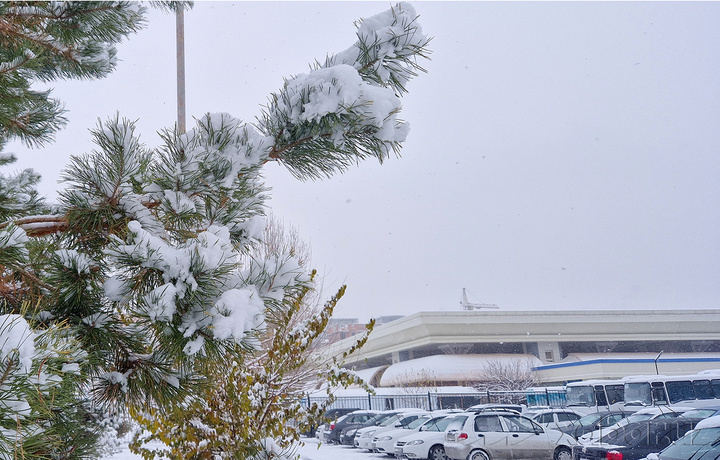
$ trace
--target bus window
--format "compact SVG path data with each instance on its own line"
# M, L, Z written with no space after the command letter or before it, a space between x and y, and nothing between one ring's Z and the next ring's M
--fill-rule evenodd
M720 379L714 379L711 381L711 385L713 392L713 397L719 399L720 399Z
M665 385L667 390L668 396L670 403L676 403L682 401L692 400L696 399L693 387L692 382L688 381L667 381Z
M665 405L669 404L665 389L663 382L654 382L650 385L652 385L652 398L653 404L658 405Z
M607 396L609 404L620 403L624 401L624 385L620 384L614 384L612 385L606 385L605 389Z
M597 385L593 388L595 388L595 398L598 406L606 406L608 405L608 401L605 392L605 387L601 385Z
M710 380L694 380L692 383L694 388L694 392L697 399L705 400L714 398L713 391Z

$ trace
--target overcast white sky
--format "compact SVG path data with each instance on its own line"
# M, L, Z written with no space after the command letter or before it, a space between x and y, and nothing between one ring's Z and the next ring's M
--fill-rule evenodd
M462 287L467 287L472 301L493 303L506 310L694 308L718 308L720 287L720 2L413 2L424 31L432 37L432 60L424 63L428 71L409 84L402 116L412 127L401 156L381 165L369 161L341 176L319 182L298 182L279 166L269 166L266 176L272 190L271 211L298 230L312 247L314 265L324 274L328 288L346 282L349 288L335 316L361 318L436 310L458 310ZM199 2L186 16L188 117L222 111L251 122L271 92L280 89L284 77L308 71L308 63L349 47L355 40L353 21L389 9L391 2ZM105 80L90 82L56 82L54 94L65 102L70 123L51 146L33 151L12 143L7 149L20 157L15 169L33 167L45 177L40 191L54 200L59 176L71 156L92 149L87 129L117 112L137 121L145 144L158 145L156 131L175 122L175 23L173 15L151 10L148 27L120 46L118 70Z

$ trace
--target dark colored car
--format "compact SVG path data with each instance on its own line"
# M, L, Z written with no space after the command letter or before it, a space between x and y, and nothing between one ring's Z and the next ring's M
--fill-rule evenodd
M586 433L609 427L631 414L631 412L612 410L592 413L581 418L564 427L560 427L559 430L574 437L576 439Z
M322 417L325 422L330 422L338 418L343 415L359 410L359 408L337 408L333 409L330 409L325 412ZM315 437L316 433L317 426L314 426L307 431L300 433L307 437Z
M657 457L660 460L715 460L720 458L720 427L710 427L691 431L662 451Z
M341 417L334 422L330 423L326 430L326 439L327 443L340 444L340 436L343 430L351 426L360 426L378 413L374 411L355 411Z
M681 419L675 418L641 421L628 424L608 433L600 439L601 443L584 445L577 445L572 447L573 460L637 460L645 458L648 454L659 452L694 428L700 420L696 419Z

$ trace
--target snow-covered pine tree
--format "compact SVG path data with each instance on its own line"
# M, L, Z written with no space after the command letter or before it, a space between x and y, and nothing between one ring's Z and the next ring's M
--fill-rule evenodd
M78 388L86 379L75 362L84 359L84 353L70 328L61 321L49 326L40 326L36 300L25 289L22 278L35 276L27 263L38 256L30 254L42 246L28 240L25 232L12 226L15 219L49 212L35 189L40 177L30 169L11 176L0 175L0 251L0 458L58 458L87 458L97 453L98 425L91 422L92 410L90 400L79 393ZM95 79L107 75L115 66L116 44L143 26L145 9L137 2L24 2L0 2L0 151L8 140L17 139L30 146L42 146L52 139L55 132L66 123L62 102L51 97L51 90L37 91L32 84L57 79ZM13 154L0 154L0 168L15 161Z
M259 174L267 161L281 161L298 179L329 176L369 157L382 161L397 152L407 133L407 125L397 117L406 83L421 70L416 59L427 56L429 39L422 33L413 7L405 2L358 24L357 44L287 81L254 124L243 122L227 114L207 114L197 119L195 128L184 134L173 128L160 132L160 145L151 149L142 145L133 123L118 116L99 124L91 133L97 149L72 159L63 176L68 185L53 212L35 216L33 207L12 205L0 225L0 311L19 326L0 327L0 352L5 374L2 388L17 405L6 404L0 414L0 450L11 456L23 450L26 459L51 455L28 442L59 421L53 406L44 412L6 381L31 382L38 400L51 405L51 392L68 396L70 386L119 411L128 407L162 409L168 401L178 401L201 390L205 365L257 346L256 332L265 328L265 313L287 309L287 300L309 286L311 276L288 254L242 263L252 241L262 235L266 193ZM28 172L21 183L32 196L36 177ZM59 452L73 443L67 442L50 453L64 459ZM3 175L1 191L10 187Z

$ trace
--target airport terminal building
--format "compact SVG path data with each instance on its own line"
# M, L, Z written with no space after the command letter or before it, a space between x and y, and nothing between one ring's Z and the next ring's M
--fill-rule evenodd
M720 309L701 309L696 310L658 310L628 311L624 310L564 311L487 311L483 310L420 312L377 326L364 347L346 360L346 367L354 368L372 385L379 387L422 385L444 386L469 384L480 379L484 368L505 364L509 366L530 365L537 381L542 385L561 384L578 380L615 378L644 374L682 375L709 369L720 369ZM334 350L346 350L355 339L348 338L334 343Z

